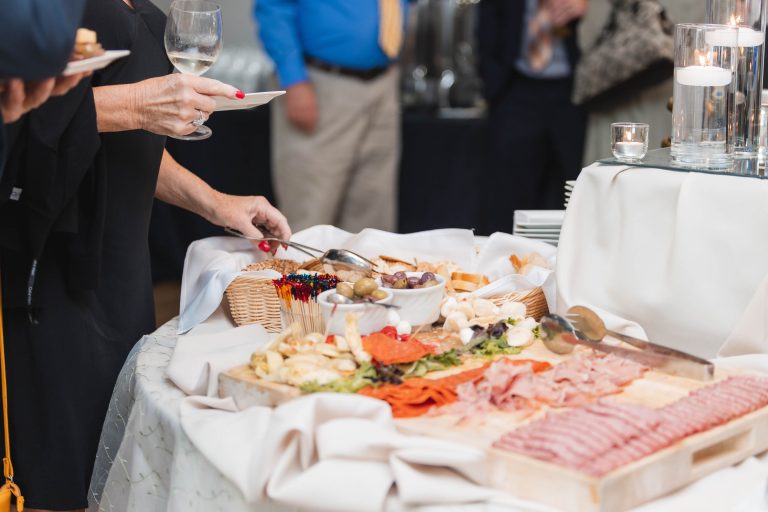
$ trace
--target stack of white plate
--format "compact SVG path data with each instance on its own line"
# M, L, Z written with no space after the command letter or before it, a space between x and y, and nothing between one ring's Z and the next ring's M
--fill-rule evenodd
M565 212L564 210L519 210L514 212L514 219L513 234L516 235L539 240L557 246Z
M564 206L567 208L573 189L576 183L576 180L569 180L565 182L565 202Z

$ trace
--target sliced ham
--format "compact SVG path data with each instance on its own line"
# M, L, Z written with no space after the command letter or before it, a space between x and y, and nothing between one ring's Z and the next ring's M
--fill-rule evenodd
M734 376L717 383L694 390L686 396L660 409L654 409L637 405L612 403L603 401L555 414L550 413L539 419L506 434L494 443L494 447L547 461L599 477L675 443L692 434L710 429L768 405L768 378L749 376ZM570 374L570 368L557 374L561 382L570 380L562 377ZM627 369L616 382L634 374Z

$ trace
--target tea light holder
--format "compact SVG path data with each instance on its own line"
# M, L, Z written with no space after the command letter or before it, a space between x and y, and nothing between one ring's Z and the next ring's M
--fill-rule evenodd
M670 153L673 161L679 166L704 169L727 170L732 167L732 156L729 150L729 101L734 72L732 64L737 38L737 28L726 25L704 24L677 24L675 28L675 66L674 73L672 133Z
M645 157L648 149L649 131L649 125L645 123L620 122L611 124L611 149L614 156L617 160L628 162L635 162L640 160Z
M766 25L766 0L707 0L706 23L726 25L737 30L716 31L706 34L712 46L731 47L735 48L732 63L735 74L729 93L729 150L735 159L756 159L759 153L760 141L760 113L763 82L763 61Z

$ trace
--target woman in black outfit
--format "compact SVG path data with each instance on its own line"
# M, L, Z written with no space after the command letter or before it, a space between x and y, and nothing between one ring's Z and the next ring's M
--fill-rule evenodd
M230 196L218 193L174 161L164 149L166 135L194 132L192 121L213 111L213 96L243 97L238 90L210 79L173 74L162 43L166 16L148 0L89 0L82 26L95 30L105 49L131 49L131 55L94 74L91 83L82 83L68 95L50 101L15 125L8 167L0 187L0 262L7 347L11 440L16 476L31 509L71 510L87 508L87 492L102 425L114 383L127 354L141 336L155 329L148 242L148 233L153 197L196 212L217 225L233 227L253 236L261 235L254 225L263 225L281 239L291 235L284 217L262 197Z

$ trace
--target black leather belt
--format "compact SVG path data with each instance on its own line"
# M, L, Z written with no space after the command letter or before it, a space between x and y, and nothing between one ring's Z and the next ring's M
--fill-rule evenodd
M305 55L304 59L306 64L321 71L350 77L365 81L369 81L378 78L387 72L390 68L390 66L377 67L365 70L353 69L329 63L313 57Z

